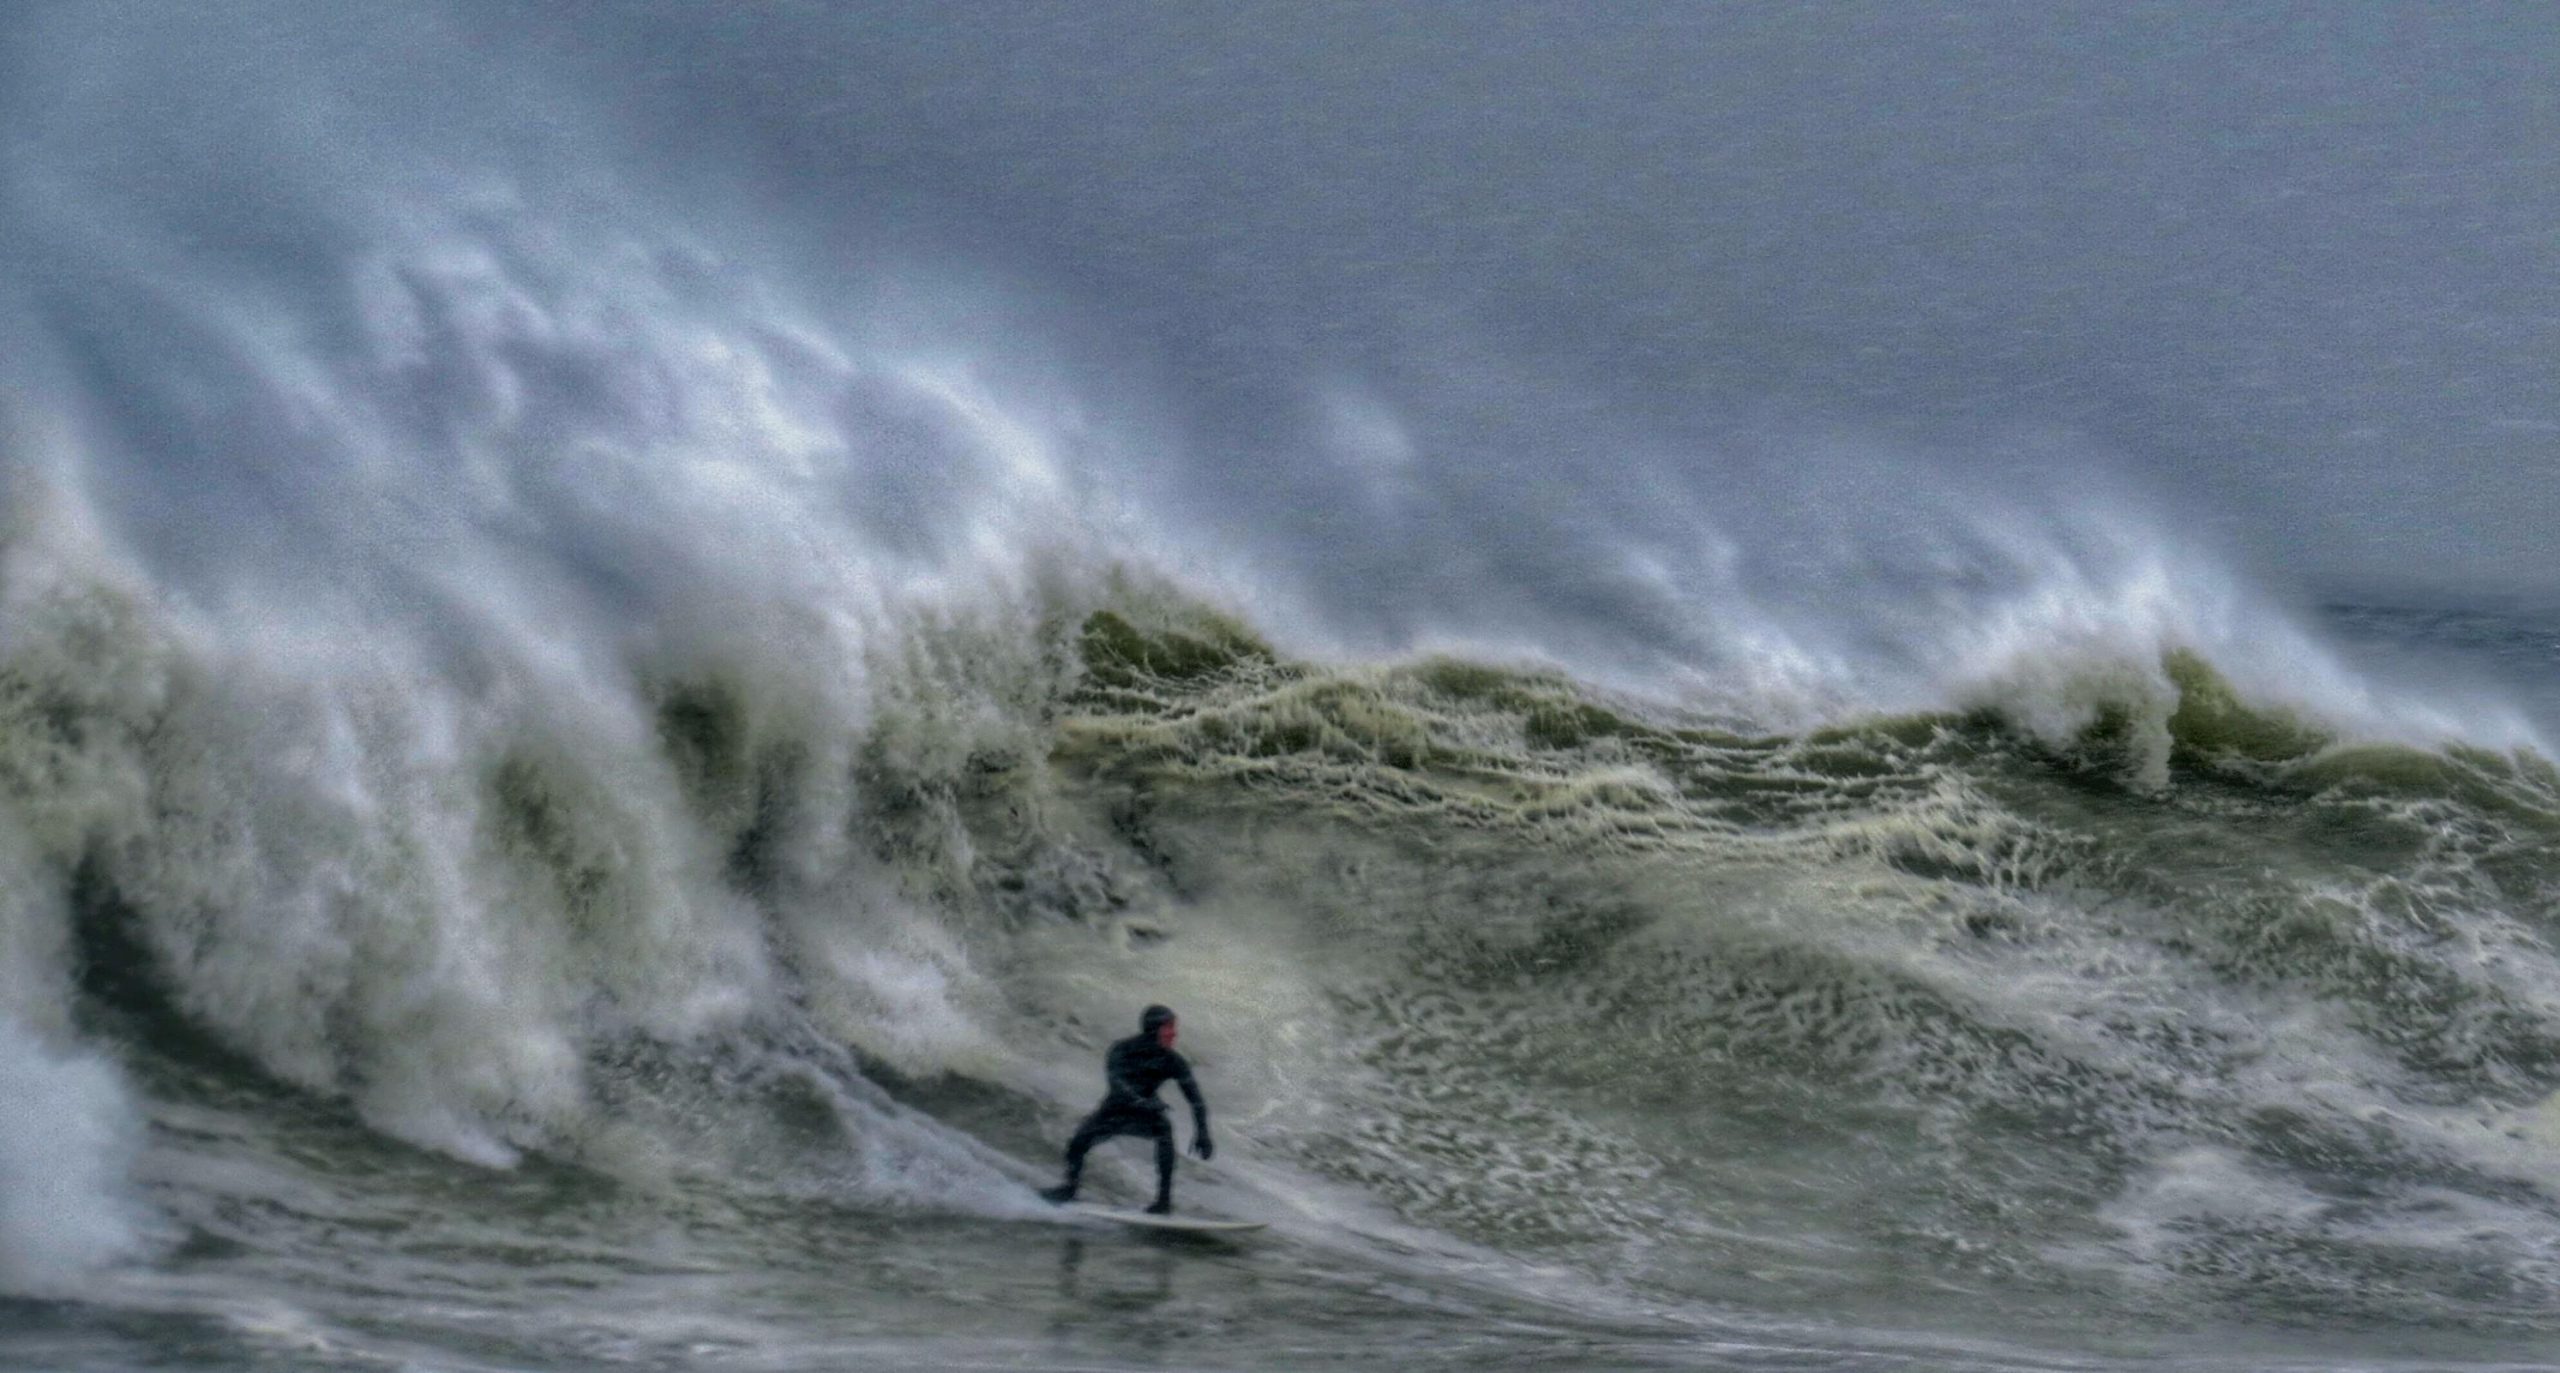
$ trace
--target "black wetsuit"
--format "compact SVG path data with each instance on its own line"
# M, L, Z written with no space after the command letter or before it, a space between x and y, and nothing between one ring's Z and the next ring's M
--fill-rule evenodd
M1169 1207L1176 1150L1167 1107L1156 1095L1167 1079L1176 1083L1190 1104L1194 1123L1195 1150L1207 1156L1208 1120L1205 1104L1188 1065L1180 1054L1158 1043L1154 1033L1142 1033L1112 1044L1106 1059L1107 1095L1094 1112L1078 1127L1066 1148L1064 1184L1052 1194L1070 1198L1078 1186L1086 1154L1098 1142L1123 1134L1145 1135L1154 1141L1158 1180L1156 1208Z

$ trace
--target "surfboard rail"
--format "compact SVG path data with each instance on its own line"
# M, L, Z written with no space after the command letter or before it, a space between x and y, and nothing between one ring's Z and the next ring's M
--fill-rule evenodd
M1140 1228L1182 1233L1209 1234L1240 1234L1266 1229L1267 1222L1174 1214L1154 1215L1138 1210L1102 1206L1094 1203L1074 1202L1065 1205L1062 1209L1083 1218L1114 1222Z

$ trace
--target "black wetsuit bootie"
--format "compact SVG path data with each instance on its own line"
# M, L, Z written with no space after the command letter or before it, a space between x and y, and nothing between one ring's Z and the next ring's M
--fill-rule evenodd
M1042 1190L1038 1193L1043 1199L1053 1204L1062 1205L1074 1200L1077 1190L1074 1186L1063 1184Z

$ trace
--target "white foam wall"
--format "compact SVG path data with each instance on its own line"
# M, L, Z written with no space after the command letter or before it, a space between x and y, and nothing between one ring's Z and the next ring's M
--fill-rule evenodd
M41 1296L73 1294L97 1271L142 1251L147 1216L132 1193L128 1174L141 1137L139 1116L114 1066L95 1054L57 1049L44 1043L11 1014L0 1012L0 1152L0 1293Z

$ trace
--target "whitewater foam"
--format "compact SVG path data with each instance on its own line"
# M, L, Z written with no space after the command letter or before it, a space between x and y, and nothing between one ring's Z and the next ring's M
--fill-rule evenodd
M141 1121L114 1067L96 1054L49 1047L12 1015L0 1010L0 1099L10 1103L0 1118L0 1293L40 1296L77 1296L97 1271L146 1252L150 1229L148 1214L134 1193L129 1174L140 1145Z

